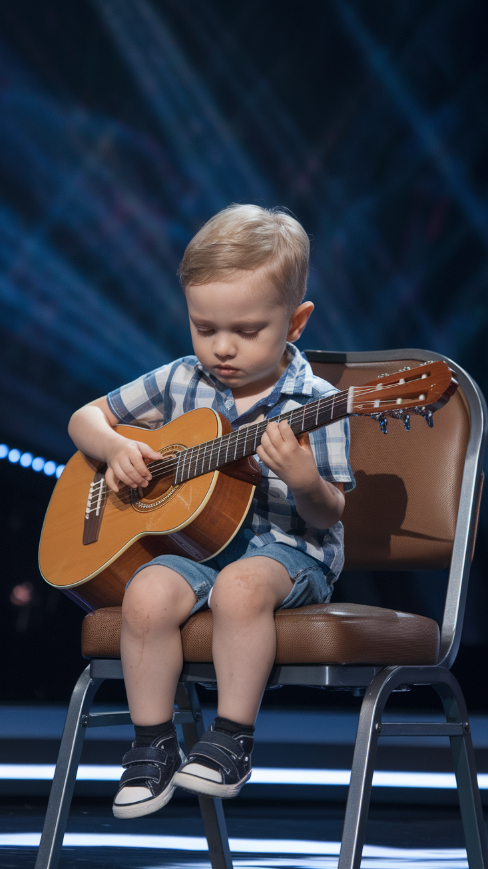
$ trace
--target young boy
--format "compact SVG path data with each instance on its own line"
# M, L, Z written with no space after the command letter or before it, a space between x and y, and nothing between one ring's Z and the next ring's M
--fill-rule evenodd
M177 785L195 793L223 797L235 796L250 776L255 719L276 652L274 610L328 601L343 562L343 533L340 519L344 504L344 490L354 486L348 460L348 424L339 422L297 440L286 421L270 423L256 452L263 474L245 524L223 552L203 564L179 556L163 555L140 567L127 587L123 604L121 656L136 741L122 761L125 768L114 803L114 815L125 818L150 814L168 803ZM314 376L307 361L292 344L300 337L313 310L312 302L303 302L308 272L309 240L301 225L286 213L250 205L233 205L216 215L196 235L186 249L179 272L186 299L195 356L187 356L150 373L75 412L68 430L78 449L107 463L106 482L117 493L119 482L135 488L148 486L151 475L146 465L160 456L143 442L128 440L113 430L118 423L142 423L154 428L197 407L210 406L227 417L234 428L291 410L332 391L334 387ZM213 612L213 654L218 686L218 716L182 766L173 719L174 692L182 667L181 624L205 605Z

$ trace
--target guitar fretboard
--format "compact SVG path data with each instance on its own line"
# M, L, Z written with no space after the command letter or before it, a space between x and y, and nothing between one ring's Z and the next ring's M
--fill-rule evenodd
M253 455L261 442L261 438L270 422L287 421L295 436L318 429L336 420L347 416L347 402L348 392L344 391L318 399L291 411L255 424L245 425L230 433L188 449L179 452L174 484L178 485L198 476L205 474L223 467L247 456Z

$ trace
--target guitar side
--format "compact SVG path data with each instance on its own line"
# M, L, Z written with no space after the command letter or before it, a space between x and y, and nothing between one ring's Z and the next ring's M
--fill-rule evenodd
M89 460L79 451L69 461L55 488L46 516L39 551L39 566L44 579L50 584L63 590L88 611L103 606L120 605L126 584L136 569L156 556L166 553L182 555L196 561L204 561L215 555L228 544L243 522L250 506L255 487L251 482L216 471L200 476L174 488L160 499L155 491L152 501L146 499L140 510L133 504L134 496L126 489L121 497L109 491L104 507L97 540L87 545L83 543L85 513L89 491L99 463ZM131 426L117 426L118 432L131 439L144 441L157 451L172 452L172 447L192 447L218 437L231 427L228 422L211 408L200 408L152 431Z

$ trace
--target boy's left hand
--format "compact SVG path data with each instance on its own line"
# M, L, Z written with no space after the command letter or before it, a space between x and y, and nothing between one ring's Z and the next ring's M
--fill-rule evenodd
M290 490L297 492L306 492L314 487L319 476L308 434L301 435L298 441L286 420L279 423L270 422L261 439L261 443L256 452L260 459L287 485Z

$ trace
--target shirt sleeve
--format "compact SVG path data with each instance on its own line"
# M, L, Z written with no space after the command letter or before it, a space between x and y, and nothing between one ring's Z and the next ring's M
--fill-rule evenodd
M169 421L182 412L180 408L188 389L188 384L194 374L194 365L190 359L183 358L154 370L111 392L106 397L111 410L121 423L128 424L141 424L148 428L156 428Z
M355 488L355 478L349 461L350 437L349 420L344 419L310 433L310 443L320 475L327 481L344 483L345 493Z

